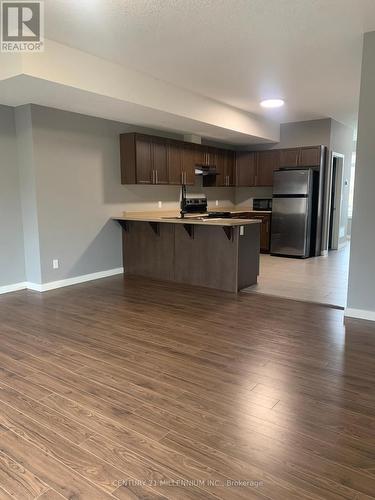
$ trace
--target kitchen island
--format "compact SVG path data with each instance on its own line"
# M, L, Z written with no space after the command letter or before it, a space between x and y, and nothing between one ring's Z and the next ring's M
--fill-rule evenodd
M123 229L123 259L125 273L159 279L235 292L257 283L257 277L259 273L260 221L234 218L208 218L193 216L180 217L176 214L146 213L126 213L113 219L120 223Z

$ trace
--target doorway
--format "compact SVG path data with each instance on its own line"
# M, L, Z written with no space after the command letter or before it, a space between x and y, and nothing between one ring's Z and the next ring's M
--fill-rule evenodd
M340 226L342 203L342 199L344 164L344 157L336 153L333 153L332 158L331 178L330 189L329 212L328 237L328 250L339 250L340 232Z

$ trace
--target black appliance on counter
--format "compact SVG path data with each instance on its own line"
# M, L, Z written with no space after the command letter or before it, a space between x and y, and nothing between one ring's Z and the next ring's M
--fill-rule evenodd
M256 211L272 211L272 198L262 199L255 198L254 200L253 198L253 210Z
M181 187L180 202L180 210L181 218L185 218L183 217L188 214L207 213L207 198L204 194L196 195L188 195L186 191L186 186L184 183Z

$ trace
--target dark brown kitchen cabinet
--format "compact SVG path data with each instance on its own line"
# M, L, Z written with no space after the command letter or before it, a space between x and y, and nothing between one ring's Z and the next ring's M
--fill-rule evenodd
M204 147L200 145L196 144L197 145L192 145L192 147L194 151L194 155L195 165L198 166L206 165L207 161L206 151Z
M182 182L187 185L195 185L195 174L196 160L196 156L195 145L185 144L183 148L182 176Z
M216 186L229 187L235 185L235 154L233 151L225 150L219 150L219 148L216 152L216 160L215 164L217 172L216 181Z
M298 167L299 156L300 154L300 149L298 148L295 148L291 149L284 149L280 150L280 168L291 167Z
M270 253L271 225L271 214L265 214L261 212L250 212L242 214L241 218L254 219L261 221L260 228L260 251L263 253Z
M271 223L271 214L254 214L251 218L261 220L260 235L260 251L263 253L269 253L270 251L271 227L270 229Z
M168 176L168 180L170 185L181 185L182 181L183 163L183 145L176 141L167 141L167 156Z
M322 150L322 146L314 146L312 147L305 147L288 149L284 149L280 150L280 168L294 168L313 167L317 167L321 165Z
M207 167L211 166L212 167L216 166L218 160L217 155L217 149L213 147L201 145L195 145L196 151L196 161L197 165L205 166Z
M168 181L168 184L173 185L179 185L183 184L190 185L194 185L195 181L195 151L193 147L182 143L178 141L168 141L167 146Z
M315 147L311 147L301 148L299 158L298 165L301 167L309 167L320 166L321 162L322 150L323 149L319 146Z
M266 151L261 151L257 153L257 161L255 182L255 186L273 186L273 172L280 167L280 150L268 150Z
M120 139L121 165L121 178L123 184L168 184L167 148L165 140L155 137L134 133L129 134L121 134Z
M165 139L153 138L151 145L151 153L153 176L153 184L169 184L168 174L167 151L167 145Z
M121 173L121 183L126 184L160 184L179 185L183 184L195 185L195 170L197 166L216 168L217 176L206 176L203 180L203 187L216 186L271 187L273 183L273 172L280 168L319 168L324 164L325 150L324 146L311 146L283 149L264 150L255 152L248 151L240 152L176 140L136 133L129 133L120 135Z
M136 184L153 184L154 175L152 167L151 140L142 136L136 136L135 140L136 158Z
M236 155L235 172L236 182L236 186L243 187L255 187L256 167L256 153L250 152L244 151L246 152L237 152Z
M226 173L228 181L227 185L230 186L235 186L235 153L232 151L227 150L225 154L226 158Z

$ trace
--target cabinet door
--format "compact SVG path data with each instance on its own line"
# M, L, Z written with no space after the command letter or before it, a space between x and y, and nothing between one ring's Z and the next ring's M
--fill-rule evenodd
M183 149L183 162L182 166L183 178L185 185L195 185L195 168L196 164L195 155L195 147L192 145L185 145Z
M136 135L136 184L149 184L153 183L152 159L151 152L151 138L144 136Z
M206 155L206 149L202 146L197 144L193 146L194 152L195 165L199 166L207 164L206 163L207 158Z
M183 154L183 147L181 144L174 142L167 142L167 158L168 174L168 178L169 184L174 185L181 185L182 181L182 176Z
M251 187L255 186L256 153L250 152L236 152L235 167L236 186L243 187Z
M308 167L319 166L321 162L321 147L319 146L320 147L302 148L301 147L298 165L302 167Z
M168 176L167 153L167 148L166 141L162 139L153 139L152 148L152 164L154 180L154 184L168 184Z
M299 148L296 148L292 149L288 149L280 150L280 167L297 167L299 158L300 150Z
M257 153L257 159L256 182L256 186L273 186L273 172L280 167L280 159L278 150L270 150L268 151L262 151Z
M207 165L211 167L215 167L217 165L219 153L219 149L218 151L217 149L212 147L209 147L208 146L206 156L207 154Z
M270 235L271 237L270 228L270 222L271 218L270 215L252 214L248 218L257 220L261 220L260 228L260 251L263 253L270 253Z
M235 153L232 151L226 151L226 173L228 181L228 186L235 186Z
M270 227L271 223L271 216L269 215L265 215L262 222L261 229L261 251L264 253L269 253L270 251L271 229Z
M226 167L227 159L225 153L225 151L219 150L216 156L216 170L218 175L216 175L216 186L223 187L221 186L226 186L227 174L227 165Z

